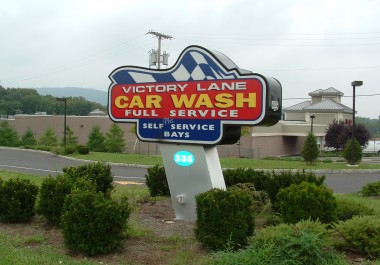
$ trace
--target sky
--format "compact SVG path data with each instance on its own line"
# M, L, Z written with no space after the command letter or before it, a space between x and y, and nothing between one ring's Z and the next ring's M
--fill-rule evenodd
M240 67L268 77L274 77L282 83L283 106L287 107L309 99L308 93L320 89L335 88L344 93L342 104L352 108L352 80L363 80L363 86L356 88L356 104L357 116L378 119L380 115L380 0L151 0L64 0L0 0L0 85L6 88L71 87L92 88L107 91L110 84L109 75L115 68L126 65L148 67L150 49L157 49L158 39L153 35L147 33L151 30L172 36L171 40L162 40L162 50L170 53L169 67L173 65L182 51L188 46L197 45L224 53Z

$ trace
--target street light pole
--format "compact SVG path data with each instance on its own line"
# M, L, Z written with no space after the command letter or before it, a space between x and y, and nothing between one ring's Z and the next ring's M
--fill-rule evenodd
M315 115L311 115L310 117L311 121L311 133L313 133L313 120L315 117Z
M56 98L57 101L63 101L64 103L64 149L66 153L66 131L67 115L67 98L65 97L61 97L63 98Z
M353 165L355 164L354 160L354 156L355 138L354 134L355 130L355 88L363 85L363 81L352 81L351 84L353 88L353 104L352 121L352 138L351 155L351 165Z

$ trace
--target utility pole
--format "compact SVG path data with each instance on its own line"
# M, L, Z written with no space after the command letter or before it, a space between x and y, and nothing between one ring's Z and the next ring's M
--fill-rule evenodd
M172 36L150 30L147 34L149 34L153 35L158 38L158 42L157 57L156 56L157 64L157 69L160 69L161 65L161 41L164 39L170 39L170 41L173 37ZM167 66L167 58L163 58L163 64L166 64ZM156 63L153 61L149 63L151 64L149 65L153 65ZM165 53L164 52L164 56L169 56L169 54Z

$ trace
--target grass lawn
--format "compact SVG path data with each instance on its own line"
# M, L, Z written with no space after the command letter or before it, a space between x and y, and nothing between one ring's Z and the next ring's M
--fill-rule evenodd
M220 158L222 168L238 168L245 167L263 169L316 169L314 170L323 169L327 169L331 170L336 169L380 169L380 164L365 164L361 163L358 167L352 168L347 167L347 163L343 162L334 163L330 162L330 163L319 161L312 165L307 165L305 162L298 159L263 159L259 160L243 158L224 158ZM119 154L95 152L92 152L87 155L73 154L70 157L81 159L97 161L119 163L145 165L150 165L163 164L161 156L151 156L136 154Z
M375 215L380 216L380 198L370 198L361 196L360 193L353 193L351 194L339 194L335 196L350 199L351 200L366 206L370 208L373 208L375 212Z

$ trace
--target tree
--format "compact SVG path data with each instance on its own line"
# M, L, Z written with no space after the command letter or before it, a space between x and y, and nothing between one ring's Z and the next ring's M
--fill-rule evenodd
M352 136L352 125L348 124L343 121L338 121L334 120L333 123L329 124L326 131L325 142L325 146L334 148L338 150L342 150L347 142ZM357 140L361 146L367 145L370 136L368 131L363 124L356 124L354 135Z
M54 129L50 128L48 128L45 132L40 138L38 144L44 147L46 147L50 148L58 145L58 142L57 137L55 133Z
M343 150L343 156L347 162L348 162L352 165L354 165L360 162L362 158L362 150L361 146L357 140L355 138L354 141L354 155L352 158L352 139L348 140Z
M370 137L379 138L380 136L380 119L373 119L361 117L356 117L356 120L358 124L362 124L366 127L370 134Z
M17 113L33 114L38 111L44 111L50 114L64 114L64 108L63 104L57 104L56 98L50 95L42 96L38 94L36 90L32 89L18 88L8 88L0 87L0 106L1 114L10 115ZM68 115L87 115L91 110L98 109L105 110L105 107L98 103L88 101L82 97L69 97L67 103L67 111Z
M363 124L357 124L355 127L355 132L354 134L355 138L358 142L360 146L366 146L370 137L370 133L369 132ZM352 138L352 134L351 132L351 136ZM352 128L352 126L349 127Z
M0 146L9 146L14 147L19 145L19 137L17 132L10 124L7 120L5 120L0 123Z
M317 158L319 153L319 149L317 143L317 141L315 135L311 132L309 132L304 144L303 148L301 152L302 156L307 163L311 165L313 164L313 163Z
M97 125L93 127L89 135L88 136L88 140L87 145L89 149L89 150L97 152L102 152L106 151L105 144L105 137L101 131L101 129L99 125Z
M74 133L68 125L66 125L66 147L71 147L75 148L78 144L78 137L75 136ZM62 145L64 145L64 138L62 138Z
M120 153L124 151L126 147L124 136L124 130L119 126L117 124L113 123L110 128L108 132L106 134L105 147L107 152Z
M26 146L32 146L36 145L37 141L34 136L34 134L31 128L29 127L25 132L21 139L21 145Z

